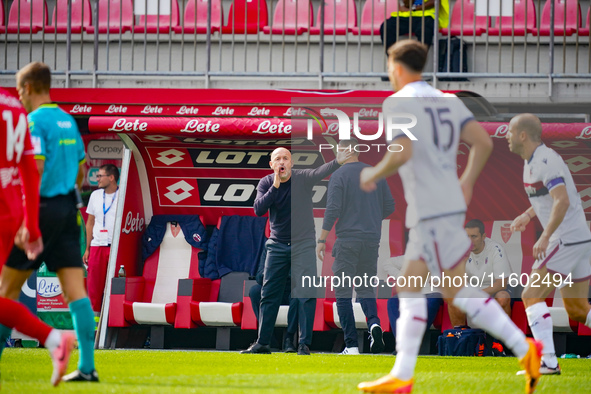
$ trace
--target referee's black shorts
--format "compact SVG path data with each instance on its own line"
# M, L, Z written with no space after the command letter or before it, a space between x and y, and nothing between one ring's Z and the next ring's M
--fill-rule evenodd
M44 261L50 271L55 272L62 268L78 267L83 268L80 243L80 226L78 222L75 195L71 193L50 198L41 198L39 215L40 227L44 245L44 250L35 261L29 260L23 251L14 246L5 265L20 270L37 270Z

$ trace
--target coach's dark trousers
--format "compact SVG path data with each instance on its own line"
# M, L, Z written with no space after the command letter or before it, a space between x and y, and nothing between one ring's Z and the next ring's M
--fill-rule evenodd
M290 294L291 288L291 279L288 277L283 295L282 300L280 305L289 305L287 320L287 334L295 334L298 329L297 312L298 304L297 299L292 299ZM254 313L258 321L260 321L260 314L261 294L262 286L257 283L251 287L249 294L252 304Z
M377 266L379 241L368 241L364 240L354 241L348 240L344 242L337 240L333 248L333 255L335 259L332 270L335 276L339 278L350 278L352 283L343 283L335 289L338 316L344 333L346 347L359 347L352 301L352 287L354 280L359 280L365 277L365 282L368 286L356 286L357 298L367 319L368 329L374 324L381 324L377 314L376 289L369 285L370 278L377 275Z
M278 242L269 238L266 244L267 256L264 269L264 279L261 294L259 330L258 343L262 345L269 345L284 291L287 278L291 269L292 275L292 300L297 299L299 329L299 343L309 345L311 344L316 304L316 300L313 296L315 289L301 289L302 276L316 276L315 240L306 240L292 244ZM305 295L309 298L300 298Z

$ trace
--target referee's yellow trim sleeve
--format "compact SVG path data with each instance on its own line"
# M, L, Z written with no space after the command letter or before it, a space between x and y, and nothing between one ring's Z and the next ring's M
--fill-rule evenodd
M84 164L86 162L86 158L83 158L80 162L79 160L79 165L82 164Z
M43 155L34 155L34 159L39 160L46 160L46 157Z

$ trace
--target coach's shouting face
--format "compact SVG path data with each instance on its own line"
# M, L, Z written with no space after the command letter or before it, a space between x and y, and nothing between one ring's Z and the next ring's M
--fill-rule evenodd
M273 183L274 187L278 188L280 184L288 181L291 176L291 172L293 165L292 159L290 151L285 148L281 147L274 150L271 155L271 161L269 162L271 169L273 169L275 175Z

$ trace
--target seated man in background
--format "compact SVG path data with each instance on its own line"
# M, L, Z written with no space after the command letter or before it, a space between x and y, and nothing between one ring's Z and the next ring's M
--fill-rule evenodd
M479 287L497 301L506 313L511 317L511 296L507 289L507 279L511 273L511 268L504 248L499 244L486 236L484 224L480 219L472 219L465 226L466 233L471 240L473 246L469 257L466 263L466 275L470 284L470 277L475 284L477 278L480 285ZM451 324L455 327L466 325L466 315L451 303L448 303L448 310ZM493 349L503 354L503 347L495 342L493 345Z
M414 35L420 41L429 47L432 45L434 36L435 0L400 0L398 12L392 12L391 17L386 20L380 27L380 34L385 51L398 41L400 36ZM438 19L440 28L447 27L449 20L449 4L448 0L441 0Z

